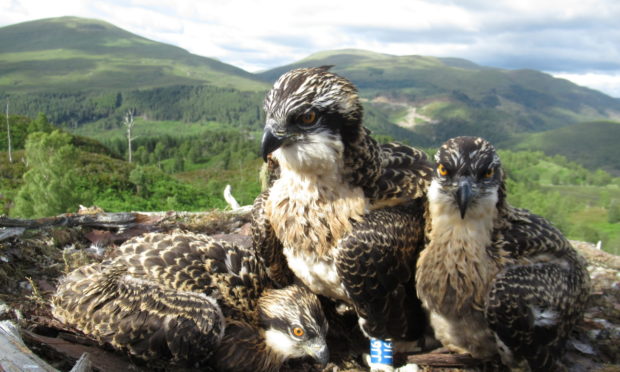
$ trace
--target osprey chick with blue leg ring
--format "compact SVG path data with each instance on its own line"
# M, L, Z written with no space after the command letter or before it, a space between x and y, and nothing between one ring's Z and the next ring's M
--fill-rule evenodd
M356 312L362 330L368 337L410 341L422 338L427 322L414 288L416 260L424 243L424 194L433 171L423 151L395 143L380 145L370 135L370 131L362 125L362 107L355 86L345 78L330 72L327 67L297 69L287 72L277 80L265 100L266 121L262 143L263 159L277 163L279 172L268 189L257 198L254 205L252 222L254 246L268 269L268 274L282 285L288 284L296 277L315 293L346 304Z

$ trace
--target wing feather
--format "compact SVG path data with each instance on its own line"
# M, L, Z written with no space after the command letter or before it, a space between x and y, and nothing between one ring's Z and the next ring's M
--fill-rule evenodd
M290 269L286 258L283 253L283 247L265 213L264 208L265 203L269 195L269 191L265 191L258 196L253 204L251 225L252 231L252 242L257 256L263 263L268 275L271 280L281 287L283 287L293 283L295 277L293 273Z
M120 249L123 254L115 260L115 264L125 266L131 276L155 282L175 290L200 293L210 296L215 296L223 305L225 315L246 318L254 315L258 298L265 286L268 279L251 248L246 248L223 241L217 241L205 235L189 233L161 234L154 233L126 242Z
M500 347L500 352L508 362L526 359L533 370L538 371L552 370L558 355L563 355L564 347L570 331L582 314L579 304L574 301L576 294L570 283L574 280L572 273L553 263L539 264L511 267L502 272L492 284L486 305L485 313L489 326L509 351L509 358Z
M370 211L361 222L355 223L353 232L340 242L336 259L338 270L348 294L359 316L364 319L364 332L374 337L405 339L414 339L420 336L425 326L425 317L415 293L414 278L415 261L423 244L423 222L420 217L422 208L421 203L411 203L404 205Z
M119 248L121 254L113 260L80 268L63 278L52 301L54 315L60 320L99 340L147 361L167 361L192 368L205 363L220 344L223 336L225 319L234 319L239 323L256 324L258 299L269 280L253 250L198 234L175 232L171 234L155 233L132 239Z
M363 127L363 134L356 143L350 144L345 154L345 175L350 184L362 187L367 198L374 204L383 205L393 205L413 199L423 197L431 181L433 173L433 167L426 154L422 151L409 146L396 143L391 143L379 145L370 135L370 131Z
M147 360L166 360L188 367L204 364L222 339L224 329L223 316L219 307L214 299L198 293L177 291L163 287L157 283L132 278L122 266L104 266L97 264L78 269L65 278L61 283L56 294L52 299L54 315L63 322L70 324L103 343L107 343L140 359Z
M553 369L558 356L563 354L564 345L571 329L582 316L589 292L589 278L584 260L572 247L559 231L543 218L530 213L526 210L508 207L498 227L494 232L494 243L489 253L494 254L501 251L506 251L517 264L508 266L500 272L491 285L485 307L485 315L490 327L510 352L515 360L526 359L532 369L541 371ZM500 353L506 358L506 352L500 349Z

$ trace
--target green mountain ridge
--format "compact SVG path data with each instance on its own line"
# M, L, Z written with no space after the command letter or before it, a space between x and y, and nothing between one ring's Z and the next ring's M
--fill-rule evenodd
M264 94L276 78L292 68L331 65L333 71L350 79L358 86L365 109L365 124L378 134L421 147L434 147L448 138L460 135L479 135L510 149L522 148L532 133L548 133L582 123L620 120L620 100L535 70L507 70L479 65L461 58L443 58L415 55L399 56L354 49L333 50L315 53L295 63L254 74L211 58L196 56L180 48L149 40L102 21L72 17L60 17L27 22L0 28L0 99L10 100L12 113L33 117L43 111L53 123L74 130L86 125L91 135L120 127L127 109L135 109L141 118L177 125L180 134L185 123L211 122L251 131L259 131L263 124L262 102ZM620 175L620 164L604 159L604 148L613 144L601 142L601 151L594 151L583 164L589 167L598 165ZM567 130L561 135L573 144L580 137L579 130ZM552 154L561 152L551 149L551 143L537 139L537 148ZM601 138L617 138L610 126L593 131L601 134ZM577 152L562 153L573 161L580 161ZM582 124L582 131L592 124Z
M591 89L581 87L566 80L555 78L548 74L532 70L508 70L479 66L469 61L456 58L441 58L422 56L399 56L356 50L346 49L316 53L295 63L262 72L257 75L266 81L271 81L284 72L292 68L334 65L332 70L352 80L359 87L361 95L370 99L380 96L421 109L434 102L448 102L453 110L460 111L460 115L445 113L429 112L434 119L471 119L475 111L488 110L501 112L510 121L506 125L509 131L537 131L561 127L583 121L620 118L620 100Z
M60 17L27 22L0 28L0 89L10 92L53 91L64 90L145 88L185 84L197 85L204 84L255 91L267 89L267 85L261 82L251 73L211 58L194 55L181 48L153 41L133 34L103 21L73 17Z

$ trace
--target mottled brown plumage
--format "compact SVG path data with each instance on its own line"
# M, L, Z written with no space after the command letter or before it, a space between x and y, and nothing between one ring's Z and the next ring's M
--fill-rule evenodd
M379 145L362 125L362 108L354 84L322 67L292 70L279 78L265 99L266 123L262 144L263 156L278 165L279 174L273 178L269 188L256 199L253 212L253 241L259 255L266 264L270 276L283 285L290 283L294 275L314 292L351 305L360 318L360 324L367 336L411 340L421 336L426 320L414 291L415 262L423 243L423 196L432 171L423 152L403 145L395 144Z
M210 367L224 371L277 371L286 359L309 356L326 363L328 355L324 338L327 326L318 297L299 285L291 285L282 289L274 289L262 266L256 259L253 251L201 235L177 232L172 234L150 234L128 241L120 247L120 255L113 260L76 269L62 280L52 301L54 316L101 342L106 343L154 366Z
M510 206L506 200L505 177L499 158L492 145L481 138L460 137L447 141L436 154L437 170L428 192L428 219L427 232L429 243L419 258L416 280L418 294L431 315L431 321L437 337L443 344L458 351L471 353L475 358L490 358L499 354L505 364L511 367L528 365L533 371L550 371L561 367L558 362L571 329L582 315L589 291L589 279L584 262L561 233L546 220L527 211Z

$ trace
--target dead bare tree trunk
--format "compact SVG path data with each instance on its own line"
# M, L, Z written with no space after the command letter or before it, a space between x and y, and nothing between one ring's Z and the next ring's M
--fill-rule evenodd
M134 109L130 109L127 113L124 118L124 124L126 128L127 132L128 148L128 162L131 163L132 161L132 141L135 137L132 137L132 130L135 124L134 119Z
M7 140L8 152L9 162L11 163L13 162L12 153L11 135L9 117L9 101L7 98L6 109L6 115L7 135Z

